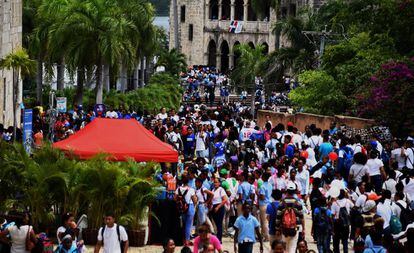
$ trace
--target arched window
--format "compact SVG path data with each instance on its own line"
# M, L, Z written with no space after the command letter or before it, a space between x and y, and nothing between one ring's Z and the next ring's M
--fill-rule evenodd
M243 20L244 7L243 4L244 4L243 0L235 0L235 20Z
M210 0L210 6L209 4L210 12L209 18L212 20L216 20L220 17L218 17L219 12L218 7L218 0Z
M220 51L221 49L221 71L224 72L228 71L229 69L229 47L227 41L223 41L221 44Z
M218 65L216 63L217 47L216 44L214 40L211 40L208 45L208 52L207 50L208 56L208 66L214 66Z
M231 16L230 10L231 12L231 7L230 0L222 0L221 11L222 9L221 13L222 11L222 17L219 18L222 20L230 20L230 14Z

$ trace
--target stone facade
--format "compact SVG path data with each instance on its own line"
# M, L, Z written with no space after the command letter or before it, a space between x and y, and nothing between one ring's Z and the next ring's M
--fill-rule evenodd
M22 0L9 0L0 2L0 22L1 20L0 29L0 58L3 58L14 50L22 47ZM0 123L7 127L13 125L13 75L12 70L4 70L0 70ZM19 81L20 91L17 97L17 102L19 105L22 101L22 82ZM20 112L17 116L18 124L20 124Z
M223 71L233 68L237 59L234 49L237 44L248 43L253 47L259 45L264 45L268 53L273 51L277 48L286 45L287 42L282 38L277 38L273 31L273 24L277 21L278 17L285 17L291 15L295 15L299 9L305 5L310 5L317 8L322 4L323 0L282 0L281 5L281 10L278 15L269 6L265 7L266 11L262 16L258 18L251 7L251 0L177 0L178 22L178 35L180 51L187 56L187 61L189 65L208 65L215 66ZM170 9L170 48L173 48L175 44L174 7L171 0ZM229 29L231 21L242 21L242 29L240 33L230 33Z

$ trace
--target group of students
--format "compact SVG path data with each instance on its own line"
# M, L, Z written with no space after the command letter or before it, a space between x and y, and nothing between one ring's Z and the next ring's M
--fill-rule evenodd
M224 107L211 111L205 108L193 108L184 112L175 122L173 115L167 113L164 118L159 117L154 132L159 138L175 147L180 153L179 163L165 166L158 177L177 204L181 213L185 245L191 245L192 227L206 224L221 242L223 236L234 236L238 252L251 252L252 248L246 246L261 238L271 244L282 240L287 252L295 252L299 243L305 239L305 218L308 214L312 218L311 233L319 252L341 251L346 252L351 248L358 252L383 252L400 252L411 243L403 238L411 234L414 194L413 141L410 137L404 140L382 141L375 135L365 139L360 136L345 136L334 123L325 131L312 124L301 132L290 121L286 126L282 124L273 125L269 115L263 126L258 126L249 113L235 115ZM243 218L243 207L248 205L252 216ZM248 235L244 235L240 221L243 225L250 222ZM254 233L260 226L260 235ZM391 246L386 242L394 242Z

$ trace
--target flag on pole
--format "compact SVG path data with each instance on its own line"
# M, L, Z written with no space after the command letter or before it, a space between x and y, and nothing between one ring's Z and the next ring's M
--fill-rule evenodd
M232 21L230 22L229 31L231 33L241 33L242 29L243 22L241 21Z

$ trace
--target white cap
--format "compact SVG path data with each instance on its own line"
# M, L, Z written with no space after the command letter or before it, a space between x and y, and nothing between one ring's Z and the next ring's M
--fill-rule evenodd
M376 205L375 201L371 200L367 200L369 201L366 201L364 206L363 208L363 212L367 212L373 209Z

